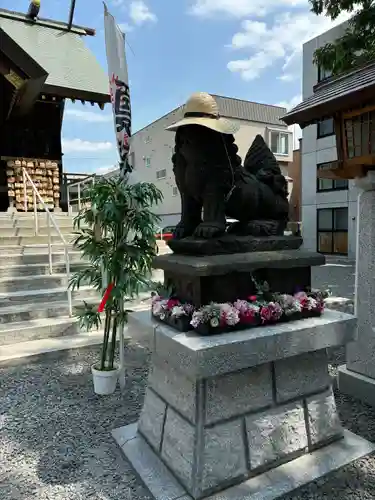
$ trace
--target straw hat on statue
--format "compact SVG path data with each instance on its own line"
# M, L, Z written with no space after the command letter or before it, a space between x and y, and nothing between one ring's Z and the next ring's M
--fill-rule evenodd
M213 96L207 93L201 92L193 94L188 100L183 109L185 118L166 128L166 130L175 131L180 127L190 125L199 125L223 134L235 134L240 127L235 123L227 119L220 116L218 105Z

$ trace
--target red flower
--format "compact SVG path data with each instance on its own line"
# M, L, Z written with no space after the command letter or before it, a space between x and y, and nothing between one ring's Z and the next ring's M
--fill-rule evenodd
M255 295L250 296L248 297L249 301L253 302L257 301L257 296Z
M179 300L175 299L169 299L167 303L167 309L170 310L174 307L180 305L180 304Z
M243 323L250 324L255 323L255 311L251 309L248 309L241 314L241 320Z
M265 306L261 308L260 313L261 319L263 323L269 322L272 318L272 312L270 308L266 306Z
M305 298L300 299L300 303L302 308L304 309L308 308L309 300L309 298L307 297L303 297Z

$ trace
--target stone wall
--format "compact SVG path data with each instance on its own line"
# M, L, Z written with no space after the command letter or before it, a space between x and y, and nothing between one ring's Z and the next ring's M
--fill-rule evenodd
M198 499L293 459L302 454L324 445L342 435L341 427L337 414L328 371L328 363L326 349L315 351L249 368L236 372L204 379L191 380L164 361L154 356L145 402L139 423L139 431L156 453L186 488L194 499Z

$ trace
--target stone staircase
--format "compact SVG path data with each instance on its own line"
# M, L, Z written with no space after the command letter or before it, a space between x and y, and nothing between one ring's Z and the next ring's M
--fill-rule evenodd
M53 274L49 274L48 237L48 224L46 214L38 214L38 236L35 235L34 214L17 213L13 214L0 213L0 365L6 365L29 356L100 343L102 339L102 332L92 332L88 333L80 331L76 319L69 316L64 246L55 229L51 226ZM82 305L83 299L87 302L100 301L97 292L89 287L83 287L72 293L73 306ZM71 242L73 237L73 217L66 214L55 214L55 219L67 242ZM80 254L69 244L69 255L71 274L86 265ZM164 242L158 242L160 254L171 252ZM141 302L149 293L141 296L134 309L143 309L148 306ZM162 272L156 271L154 279L163 280Z
M55 229L51 227L53 274L49 273L47 214L38 214L39 227L38 236L35 235L33 214L1 214L0 216L0 359L11 348L17 348L17 344L45 339L74 336L79 333L76 319L69 316L64 246ZM72 242L73 219L65 214L56 214L55 218L67 242ZM72 293L73 305L82 304L82 300L90 301L98 298L96 291L86 287ZM71 273L85 265L79 253L69 246Z

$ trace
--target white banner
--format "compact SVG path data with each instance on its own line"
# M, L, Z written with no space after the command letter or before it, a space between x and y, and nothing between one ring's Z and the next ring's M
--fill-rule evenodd
M117 25L115 19L109 12L104 2L104 15L105 37L106 50L110 88L110 92L114 118L115 131L120 159L120 176L124 177L131 173L132 167L129 163L129 142L131 135L131 111L128 72L125 49L125 35Z

